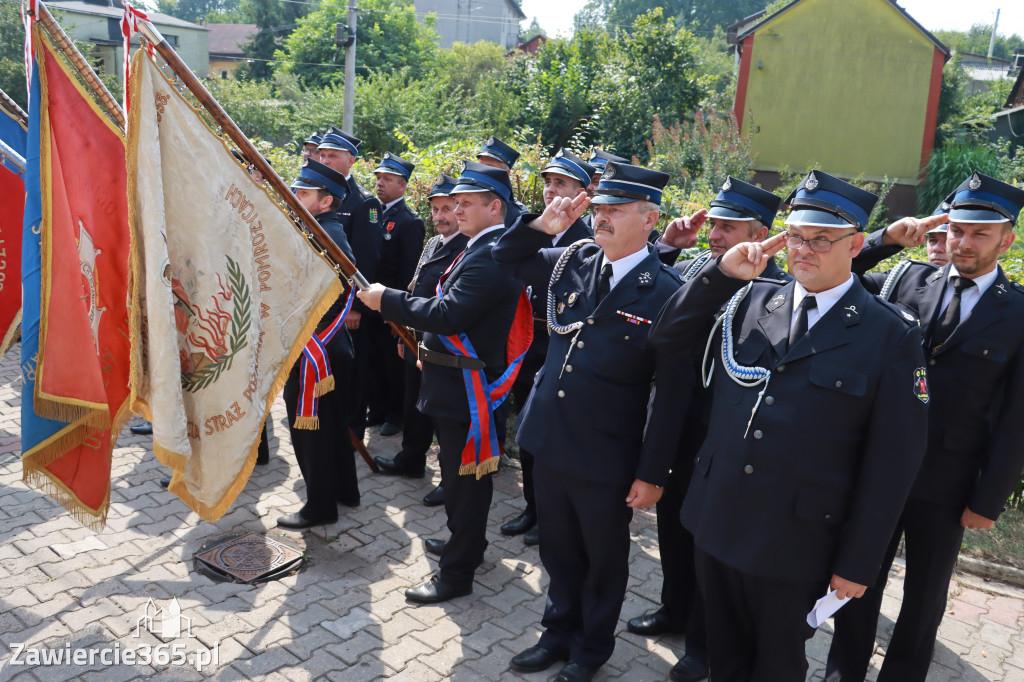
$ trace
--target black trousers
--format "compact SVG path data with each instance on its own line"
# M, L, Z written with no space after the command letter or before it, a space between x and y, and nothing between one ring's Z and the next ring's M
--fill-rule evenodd
M397 465L406 470L419 471L425 469L426 454L432 444L435 432L433 419L419 411L416 406L422 381L422 372L409 362L403 362L404 386L404 400L402 446L400 451L394 458Z
M336 382L336 388L319 399L318 413L320 428L316 430L297 429L293 426L296 418L299 389L298 362L292 369L283 391L293 449L306 487L307 502L299 512L307 519L332 523L338 516L337 501L352 506L358 505L360 496L356 474L354 450L348 433L348 425L337 416L344 413L345 387L349 385L352 367L350 358L342 356L338 357L327 351Z
M521 413L532 388L535 376L544 363L544 354L538 354L532 347L524 360L516 379L511 390L512 397L517 413ZM523 490L523 496L526 503L525 513L537 514L533 472L535 459L532 453L520 447L520 463L522 468ZM545 335L546 328L535 324L535 338L542 328Z
M663 573L663 584L661 596L662 611L673 630L686 633L686 654L707 663L707 639L704 601L697 584L694 560L694 536L681 524L680 515L691 472L672 470L664 488L663 494L656 507L658 539Z
M371 378L366 384L368 408L371 416L393 424L402 424L404 404L404 363L397 353L396 339L392 336L390 327L376 311L363 314L361 326L365 325L368 342L366 353Z
M629 577L628 563L630 544L629 526L633 513L624 501L630 486L597 483L557 471L538 462L533 472L540 523L540 554L542 562L550 577L546 606L541 623L544 629L539 644L549 650L565 655L578 664L592 668L600 667L612 656L615 643L615 632Z
M826 593L828 580L806 582L781 580L755 576L738 570L719 561L697 547L695 556L697 577L706 602L709 663L715 682L804 682L808 667L804 644L815 632L806 622L806 616L818 598Z
M349 330L353 346L354 356L347 386L349 387L348 399L340 407L344 410L341 414L343 419L361 440L365 433L369 389L369 385L374 379L368 360L370 351L369 346L371 342L366 321L368 317L368 313L363 313L359 329Z
M878 678L879 682L924 682L931 662L937 632L945 611L950 580L962 542L964 530L960 524L963 507L915 499L910 499L904 508L876 581L861 598L844 607L835 617L835 633L827 661L827 673L829 681L858 682L864 679L874 650L877 623L889 571L899 544L901 534L905 534L906 566L903 603Z
M470 424L446 419L436 419L436 424L440 449L439 457L447 518L447 526L451 534L439 560L439 575L443 581L461 586L472 584L475 571L482 561L484 552L488 544L486 537L487 517L493 494L492 475L488 474L479 479L474 475L459 476L462 455Z

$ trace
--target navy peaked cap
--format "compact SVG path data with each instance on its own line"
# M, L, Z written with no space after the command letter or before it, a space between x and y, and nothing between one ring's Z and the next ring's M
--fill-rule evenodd
M595 170L594 166L584 161L570 151L564 148L559 150L556 154L543 169L541 174L554 173L564 175L581 182L586 188L592 180Z
M318 148L335 149L351 152L354 156L358 156L358 148L361 143L360 139L343 131L335 126L330 126L324 136Z
M591 153L588 162L596 168L596 172L602 173L608 162L624 163L629 164L629 159L615 155L600 149L594 148Z
M415 165L390 152L386 152L380 162L374 170L374 173L388 173L400 176L408 180L413 172Z
M969 223L994 223L1009 222L1014 225L1024 204L1024 190L975 171L945 200L951 205L950 221Z
M428 195L428 199L438 196L449 196L457 184L457 179L445 174L441 174L435 181Z
M819 170L815 169L808 174L786 200L787 207L792 211L785 224L799 224L840 228L855 227L859 232L865 228L878 196Z
M309 189L324 189L343 201L348 193L348 185L346 179L342 174L323 164L311 159L307 159L300 170L298 178L291 184L291 188L296 189L300 188Z
M493 158L504 163L511 169L520 156L518 152L506 143L495 136L490 136L476 156L485 156Z
M638 201L649 201L660 205L663 191L670 178L669 174L632 165L612 161L607 164L597 189L591 203L596 205L628 203Z
M455 187L451 190L450 194L491 191L496 194L507 204L511 202L512 196L512 188L509 176L506 171L476 162L466 161L461 174L458 179Z
M716 198L711 202L708 217L744 221L757 220L767 226L771 226L782 200L779 196L733 177L728 176Z

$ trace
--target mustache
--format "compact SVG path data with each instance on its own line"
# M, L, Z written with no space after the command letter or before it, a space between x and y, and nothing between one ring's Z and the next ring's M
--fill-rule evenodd
M599 223L594 226L595 233L598 230L604 230L610 233L610 234L614 234L615 232L613 227L605 223Z

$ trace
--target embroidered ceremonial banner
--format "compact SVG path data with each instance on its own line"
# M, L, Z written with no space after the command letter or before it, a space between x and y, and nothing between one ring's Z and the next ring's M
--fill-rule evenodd
M111 453L116 434L127 417L129 358L127 309L129 240L123 134L81 85L39 24L32 24L34 54L25 183L26 195L22 251L24 300L22 424L23 478L55 498L85 524L95 528L103 526L109 501Z
M0 90L0 205L3 209L0 213L0 357L4 354L17 336L21 318L21 237L25 196L24 176L26 169L27 122L23 112L9 105L7 95Z
M342 284L331 266L306 243L287 214L235 160L223 141L213 132L143 50L132 59L128 124L129 193L136 249L134 301L139 302L132 322L134 406L153 421L155 454L174 471L169 489L206 520L218 519L236 498L252 471L266 414L322 315L342 292Z

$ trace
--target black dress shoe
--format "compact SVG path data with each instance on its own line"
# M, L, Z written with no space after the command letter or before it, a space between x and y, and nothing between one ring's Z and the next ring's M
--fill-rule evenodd
M385 418L380 416L369 414L365 421L365 425L370 427L375 426L379 426L385 423Z
M147 421L143 421L139 423L128 427L131 433L139 435L151 435L153 431L151 422Z
M399 475L410 478L423 478L425 473L424 469L415 470L411 470L396 464L395 458L387 458L380 456L375 456L374 460L380 470L380 473L388 475Z
M535 526L537 521L535 512L524 511L514 519L505 523L500 527L500 531L503 535L512 536L523 534Z
M523 535L525 545L530 546L534 546L539 544L539 524L535 524L533 528L532 528Z
M510 664L511 669L519 672L528 673L538 672L545 670L557 661L565 660L566 656L547 649L539 645L535 645L519 653L512 658Z
M442 486L438 485L435 489L426 495L423 499L423 504L429 507L444 505L444 492Z
M426 552L440 556L443 552L448 541L435 538L429 538L424 541L424 546Z
M596 670L588 668L570 660L559 672L554 678L554 682L590 682L595 674Z
M164 477L160 479L159 483L164 489L168 488L172 480L170 476L166 477Z
M401 432L401 427L393 423L389 422L385 422L381 427L379 432L381 436L388 437L396 435Z
M674 628L665 614L663 608L654 612L635 617L627 621L627 630L632 633L647 636L655 636L666 633L674 633L681 632L681 630Z
M279 518L277 522L278 527L290 529L300 530L319 525L323 525L335 523L338 519L316 520L308 519L299 512L284 516Z
M709 677L709 667L707 663L702 661L691 655L685 655L671 669L669 677L674 682L698 682Z
M408 600L419 603L437 603L447 601L451 599L471 594L473 589L472 583L462 586L445 582L436 575L427 582L417 587L407 589L405 595Z

